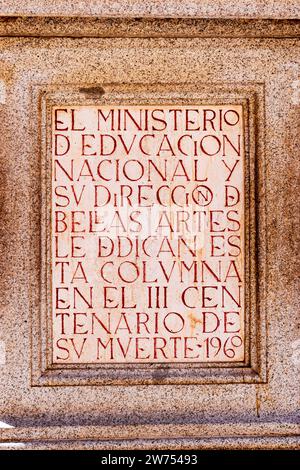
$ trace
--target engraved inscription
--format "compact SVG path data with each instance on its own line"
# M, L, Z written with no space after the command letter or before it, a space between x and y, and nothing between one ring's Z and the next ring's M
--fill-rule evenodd
M51 244L53 364L89 363L201 363L242 362L244 358L244 256L244 130L242 105L92 106L58 106L52 108L52 163Z

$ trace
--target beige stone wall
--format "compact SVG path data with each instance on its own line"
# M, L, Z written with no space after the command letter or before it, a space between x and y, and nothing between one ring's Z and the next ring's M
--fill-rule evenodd
M293 448L299 446L297 416L299 401L299 332L297 328L299 304L296 280L298 209L297 175L299 171L298 123L299 119L299 57L297 3L279 3L276 11L255 1L256 10L246 15L242 5L237 12L234 2L225 2L223 12L213 8L196 12L183 2L167 16L177 16L176 20L153 19L166 14L158 2L153 3L149 14L145 2L135 4L134 16L153 16L152 20L131 21L127 2L123 11L126 19L77 19L80 14L93 15L92 9L71 11L40 2L34 13L38 15L75 15L74 19L17 18L0 20L0 89L1 225L1 288L0 345L2 442L16 443L25 448ZM186 104L189 100L240 103L248 110L245 190L247 194L247 260L248 362L240 368L152 368L98 369L94 367L49 367L50 342L47 334L50 299L48 246L49 226L49 151L47 135L51 129L48 111L52 105L94 105L106 99L102 91L130 102L141 98L148 103L155 99L162 103L167 98ZM17 11L12 2L7 2L0 14L32 14L30 2L20 2ZM109 8L111 2L104 2L101 16L115 16ZM265 19L245 21L238 16ZM179 19L193 15L201 19Z
M250 3L246 0L217 0L213 2L210 0L198 0L188 1L171 0L167 2L160 0L131 0L127 1L121 0L116 1L112 0L108 0L97 2L90 0L75 0L72 4L63 1L49 0L42 0L37 3L33 0L26 0L19 2L12 0L1 0L0 5L0 15L40 16L97 17L142 17L165 18L184 18L188 17L197 18L265 18L282 19L295 18L299 17L299 2L296 0L275 0L271 2L267 2L264 0L254 0Z

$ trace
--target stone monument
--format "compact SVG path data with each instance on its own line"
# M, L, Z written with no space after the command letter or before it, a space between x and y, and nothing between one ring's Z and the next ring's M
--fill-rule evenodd
M299 1L283 2L209 1L77 2L73 5L62 2L0 1L1 223L1 307L0 326L1 404L1 444L2 448L49 449L290 449L299 447L299 370L300 364L299 307L296 280L298 218L299 124L300 82L299 73Z

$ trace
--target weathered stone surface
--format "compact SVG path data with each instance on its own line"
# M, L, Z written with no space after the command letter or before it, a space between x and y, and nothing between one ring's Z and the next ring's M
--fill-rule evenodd
M299 335L297 328L299 299L295 288L297 247L296 236L298 224L296 177L299 164L296 126L299 118L299 50L296 38L281 37L277 29L276 38L220 37L215 24L213 37L155 37L129 37L115 38L21 37L3 37L0 41L1 220L3 254L1 258L1 421L13 427L1 429L1 441L15 442L26 448L296 448L299 444L298 410L299 398ZM245 180L246 208L246 259L252 260L246 271L246 307L251 313L246 336L250 341L246 348L249 352L248 365L235 371L233 367L179 368L175 371L168 367L142 369L134 367L125 372L118 368L89 369L79 364L77 369L51 368L51 343L47 334L50 299L47 247L49 242L49 210L51 200L48 181L51 152L47 146L51 126L47 116L51 106L93 106L106 103L139 105L143 103L189 105L192 101L202 105L204 101L214 104L243 103L248 111L246 121L246 176ZM287 6L282 15L288 18L291 14ZM263 328L266 317L267 337Z
M54 107L52 113L52 255L52 289L53 363L159 363L244 362L244 328L244 245L244 131L242 106L211 106L207 105L173 106L85 106L77 107Z
M299 18L299 2L296 0L285 1L275 0L270 3L263 0L254 0L250 3L246 0L217 0L213 2L210 0L197 0L189 1L171 0L167 3L161 0L149 0L145 1L141 0L128 1L120 0L116 1L112 0L105 0L100 2L80 0L72 3L67 3L62 1L50 0L42 0L37 3L33 0L24 0L20 3L13 0L1 0L0 5L0 14L5 15L15 15L26 16L30 15L53 16L71 16L126 17L176 17L233 18Z

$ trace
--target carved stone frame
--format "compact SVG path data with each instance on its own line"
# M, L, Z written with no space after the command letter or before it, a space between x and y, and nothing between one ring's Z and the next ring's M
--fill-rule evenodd
M266 339L265 298L266 274L265 265L266 239L264 185L264 85L260 83L234 83L222 82L209 85L198 83L143 85L93 83L81 85L72 84L62 86L37 84L32 87L32 107L40 117L40 133L37 144L40 151L41 183L39 199L41 217L39 227L32 221L32 229L40 232L40 245L34 248L36 257L32 261L32 273L39 265L39 277L35 278L32 297L32 386L82 385L179 384L222 383L257 383L266 382ZM239 104L243 107L245 134L245 279L246 354L244 363L221 363L163 364L78 364L70 365L52 364L51 299L50 227L51 165L51 106L120 104L135 104L179 104L183 105L196 104Z

